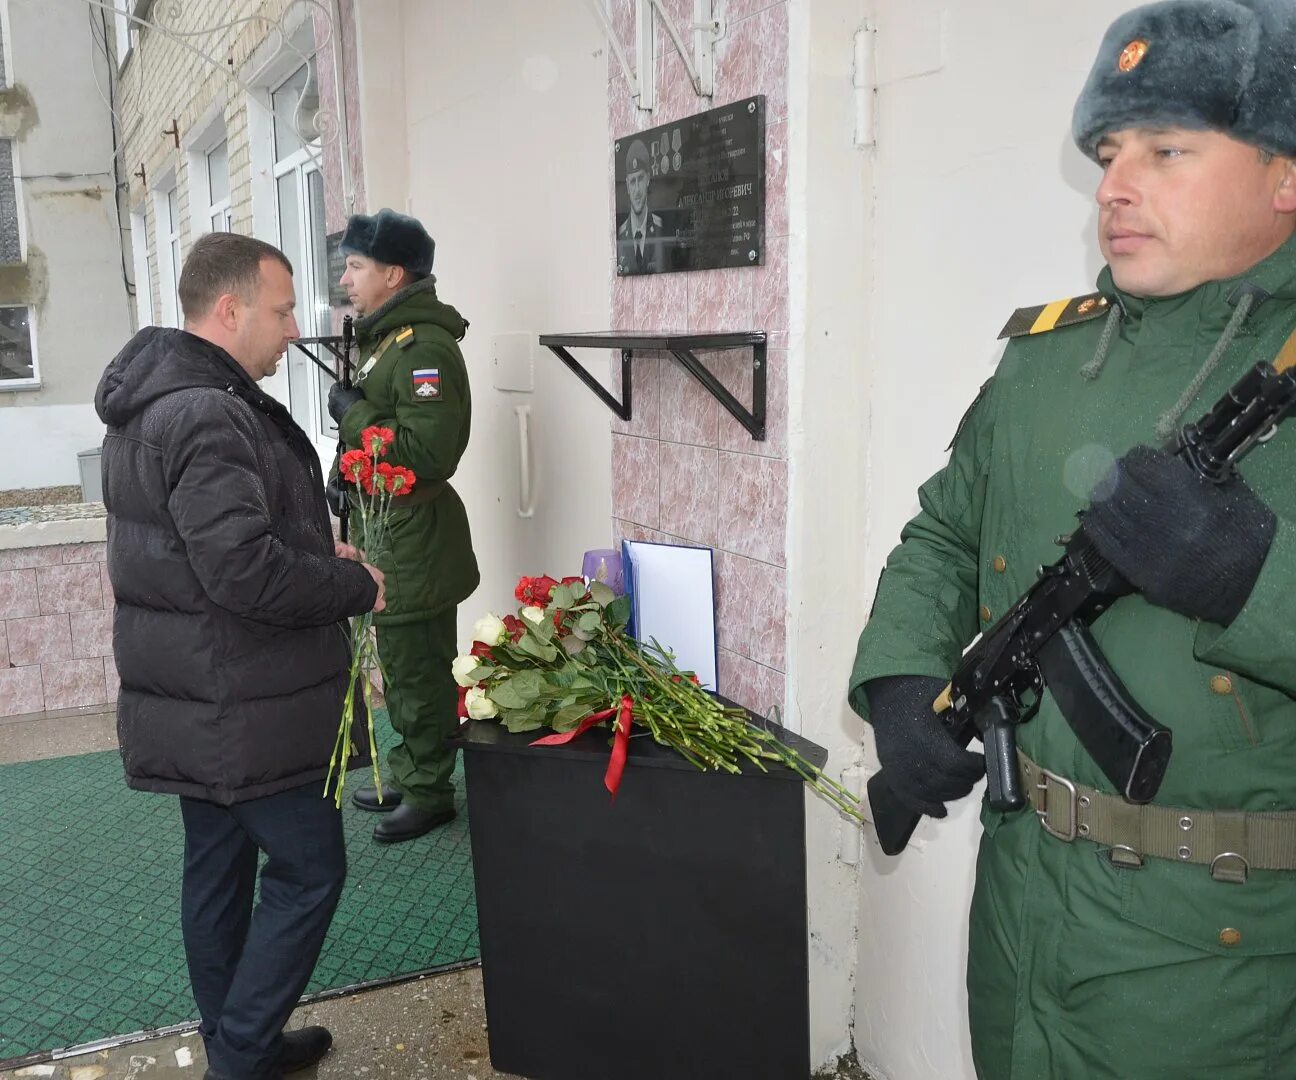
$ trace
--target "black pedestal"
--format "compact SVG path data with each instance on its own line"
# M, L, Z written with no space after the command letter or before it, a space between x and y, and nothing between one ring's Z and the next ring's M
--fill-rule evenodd
M595 730L564 747L529 747L542 732L512 735L493 722L472 722L463 740L491 1060L497 1070L543 1080L801 1080L810 1074L803 784L795 774L778 767L766 774L749 765L740 776L702 772L645 737L634 738L618 798L612 806L602 781L609 753L608 731ZM813 743L785 734L804 756L821 766L827 754Z

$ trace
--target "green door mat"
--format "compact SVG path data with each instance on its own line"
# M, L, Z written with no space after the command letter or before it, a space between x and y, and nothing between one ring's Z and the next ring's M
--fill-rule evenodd
M0 766L0 1068L24 1056L195 1020L178 919L183 834L177 798L131 791L125 786L119 753L112 751ZM346 887L307 994L446 967L480 958L462 771L457 774L459 817L425 837L397 845L379 846L370 837L378 816L346 805L344 815L349 867ZM380 746L387 747L395 739L384 713L376 713ZM371 772L350 773L346 794L371 781Z

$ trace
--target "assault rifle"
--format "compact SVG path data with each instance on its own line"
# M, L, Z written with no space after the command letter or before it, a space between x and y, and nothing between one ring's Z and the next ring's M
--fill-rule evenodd
M965 653L950 683L933 704L958 746L965 747L977 736L985 747L988 799L993 809L1014 811L1026 804L1019 782L1015 727L1037 714L1046 686L1082 745L1118 791L1130 803L1146 803L1158 790L1171 757L1172 732L1139 707L1100 651L1087 627L1117 600L1137 590L1094 549L1081 522L1075 532L1060 539L1065 553L1055 564L1043 568L1030 590ZM1267 440L1296 407L1296 367L1280 371L1262 362L1244 375L1197 424L1188 424L1166 445L1207 481L1221 484L1234 474L1237 462L1259 442ZM897 799L882 770L870 779L867 790L876 832L884 853L894 856L904 849L920 817Z

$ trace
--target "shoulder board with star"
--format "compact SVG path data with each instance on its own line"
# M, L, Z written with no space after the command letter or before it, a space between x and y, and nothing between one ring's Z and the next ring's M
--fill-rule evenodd
M999 335L999 339L1033 335L1092 320L1106 315L1110 309L1110 301L1098 291L1083 296L1058 300L1048 304L1021 308L1015 311Z

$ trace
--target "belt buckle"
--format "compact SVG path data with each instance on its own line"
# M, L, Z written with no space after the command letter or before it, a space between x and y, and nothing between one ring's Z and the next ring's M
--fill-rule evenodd
M1068 779L1041 767L1040 776L1036 783L1036 787L1042 794L1043 806L1036 809L1036 814L1043 829L1049 834L1059 840L1069 843L1077 838L1077 792L1076 785ZM1052 825L1049 820L1051 813L1050 782L1054 782L1067 792L1068 829L1064 830L1059 829Z

